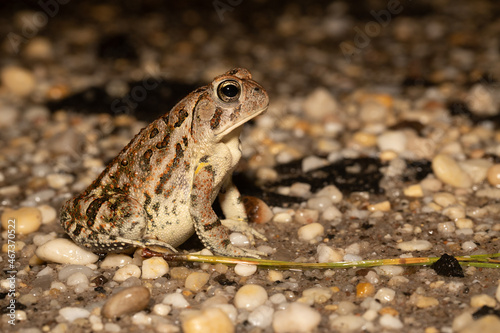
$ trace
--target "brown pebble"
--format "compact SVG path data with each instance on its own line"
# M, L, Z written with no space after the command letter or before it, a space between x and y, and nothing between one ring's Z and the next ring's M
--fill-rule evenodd
M491 185L496 186L500 186L500 164L494 164L488 169L487 176L488 181Z
M273 215L272 211L266 203L260 199L255 197L249 196L245 196L242 198L249 220L258 224L263 224L268 222L272 219Z
M127 288L110 297L104 305L102 309L102 315L107 318L112 319L120 316L125 314L129 314L139 312L147 307L151 296L148 288L141 286L137 286L133 287Z

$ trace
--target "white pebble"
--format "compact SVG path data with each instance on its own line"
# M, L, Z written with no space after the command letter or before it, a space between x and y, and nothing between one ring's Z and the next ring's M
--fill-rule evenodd
M298 238L303 241L311 242L315 242L317 237L318 237L322 236L324 232L324 228L321 224L317 223L310 223L312 224L305 225L298 229Z
M147 259L142 262L142 276L141 274L142 279L155 279L167 274L169 270L169 266L167 262L163 258L159 257L153 257L148 259Z
M415 239L413 240L399 243L397 246L400 250L408 252L415 251L424 251L428 250L432 248L432 243L426 240L419 240Z
M379 322L382 327L389 329L395 330L399 330L403 328L403 324L399 318L393 316L388 314L385 314L380 317Z
M324 287L313 287L311 288L305 289L302 293L302 297L300 301L307 304L311 305L316 304L322 304L326 302L332 297L333 293L333 292L330 288Z
M171 293L169 294L168 294L163 298L162 303L165 304L170 305L175 308L186 308L190 306L189 302L185 299L183 295L179 293Z
M332 221L336 219L340 219L342 218L342 214L338 208L334 206L332 206L325 209L322 214L322 219L326 221Z
M328 197L324 196L320 197L315 197L308 200L307 203L308 208L322 212L328 208L332 206L332 202Z
M466 242L462 243L462 249L467 252L475 250L477 247L477 245L472 241L464 241Z
M237 247L248 247L250 244L250 242L248 238L244 234L236 232L234 232L230 234L230 242Z
M380 151L393 151L397 153L403 152L406 148L406 144L407 140L406 135L401 131L387 131L378 136L377 141L377 145Z
M245 276L245 277L253 275L257 270L257 265L240 264L236 264L234 268L235 273L240 276Z
M455 232L456 228L455 223L451 221L447 222L444 222L438 223L437 228L438 232L442 234L449 234Z
M458 229L472 229L474 226L474 224L472 220L467 218L458 218L457 220L456 218L455 224Z
M265 328L271 325L274 312L273 308L265 305L261 305L251 312L248 317L248 322L254 326L262 328Z
M318 326L321 320L321 316L318 311L315 310L304 304L293 302L283 310L275 312L273 319L272 326L275 333L302 332L310 332L315 330Z
M53 269L49 266L47 266L36 274L37 277L48 275L51 275L54 271L54 269Z
M279 213L275 214L272 220L274 221L272 222L283 223L288 223L292 222L292 217L289 213L281 212L283 213Z
M80 247L68 239L54 239L37 248L35 252L38 257L43 260L64 264L79 264L84 265L94 263L100 258L97 255Z
M295 221L301 224L308 224L312 223L317 222L319 216L319 212L315 210L307 209L298 209L295 214L294 217Z
M258 285L248 284L240 288L237 292L234 298L234 304L237 308L242 309L246 309L250 311L254 310L259 306L264 304L267 301L268 297L266 290L262 287Z
M435 175L441 181L454 187L461 188L468 188L472 186L472 181L468 174L464 171L454 159L448 155L442 154L438 154L433 158L432 163L432 168Z
M327 89L323 87L317 88L307 96L302 105L305 112L311 119L322 120L325 116L332 115L336 113L338 109L338 103L334 97Z
M152 320L151 316L147 315L145 312L141 311L142 312L138 312L131 316L131 320L134 325L151 325L152 321Z
M287 300L285 295L281 293L278 293L273 295L268 299L274 304L279 304L286 303Z
M122 282L126 280L131 277L134 277L139 278L141 275L141 270L137 265L131 264L129 264L125 266L118 269L115 273L113 277L113 280L118 282Z
M331 200L333 204L337 204L341 202L343 199L343 195L337 187L333 185L328 185L316 193L315 194L316 197L327 197Z
M348 315L342 315L334 318L330 320L330 329L336 331L345 332L349 332L362 331L363 327L366 323L366 320L362 317L350 314Z
M62 281L66 281L69 277L76 273L80 272L84 274L88 278L93 277L94 273L91 268L88 267L83 265L67 265L60 270L58 274L58 279Z
M55 233L51 233L49 234L38 234L33 237L33 244L37 246L38 247L56 238L56 234Z
M70 184L74 181L74 176L67 174L50 174L46 176L47 183L51 188L56 189L61 189Z
M452 205L442 210L441 214L453 220L460 218L465 218L466 216L464 207L460 205Z
M161 304L155 304L152 309L152 312L155 314L162 316L167 316L170 312L172 308L171 306L165 304Z
M77 272L68 277L66 284L69 286L75 286L80 284L84 284L88 285L89 284L89 280L87 276L83 273L81 272Z
M357 255L360 254L360 250L361 251L359 243L353 243L349 245L345 248L345 253L348 254L353 254Z
M185 281L185 287L190 290L194 292L199 292L208 281L210 277L209 273L203 272L192 272L192 273L188 275Z
M201 311L192 311L183 316L182 321L182 331L185 333L234 333L234 325L226 314L221 309L215 308L208 308Z
M453 194L446 192L438 192L433 195L433 200L439 205L443 207L447 207L456 203L456 198Z
M491 161L484 159L471 159L459 163L460 167L468 174L472 181L476 184L482 182L487 178L488 170L493 164Z
M301 183L297 182L299 183L295 183L290 186L290 193L288 193L292 196L302 197L306 197L310 195L311 194L310 189L311 189L311 185L306 183Z
M329 163L326 159L317 157L318 156L308 156L302 160L302 171L305 173L309 171L317 169L325 166Z
M404 273L404 268L400 266L394 266L388 265L386 266L382 266L376 267L374 268L376 272L380 275L392 277L394 276L398 276Z
M42 224L48 224L52 223L56 220L57 216L57 211L52 206L46 205L41 205L37 207L41 214Z
M102 262L101 261L100 267L104 269L108 269L118 267L122 267L126 265L131 264L133 260L130 256L123 254L117 254L111 253L106 256Z
M334 262L338 262L342 261L344 254L345 254L343 250L339 249L334 249L327 245L323 243L320 243L317 248L317 252L318 262L321 263Z
M87 310L83 308L73 307L65 307L61 309L60 308L59 313L66 321L71 322L72 322L77 319L82 318L87 318L90 316L90 312Z
M395 292L393 289L387 288L380 288L375 295L374 298L382 303L389 303L393 301L396 293Z

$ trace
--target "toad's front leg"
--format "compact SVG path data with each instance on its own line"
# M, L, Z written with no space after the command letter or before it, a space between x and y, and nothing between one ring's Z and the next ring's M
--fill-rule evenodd
M212 194L214 190L214 180L215 176L213 167L209 164L199 166L195 174L191 195L190 212L198 235L202 243L217 254L229 256L246 256L258 258L263 254L258 251L249 249L245 249L234 246L230 241L230 229L221 223L221 221L212 208ZM246 225L245 221L240 222Z

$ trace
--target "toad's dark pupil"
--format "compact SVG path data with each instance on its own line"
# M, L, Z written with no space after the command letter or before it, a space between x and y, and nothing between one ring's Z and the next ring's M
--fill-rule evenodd
M239 88L236 86L232 84L228 84L228 85L223 86L221 90L222 94L230 98L235 97L239 92Z

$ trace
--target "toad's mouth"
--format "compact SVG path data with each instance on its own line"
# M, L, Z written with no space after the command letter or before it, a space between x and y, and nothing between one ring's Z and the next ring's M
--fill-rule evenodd
M234 123L229 127L220 132L215 134L218 138L222 139L227 136L236 129L240 127L245 123L250 120L265 112L266 111L268 106L266 105L265 107L246 116L247 117L242 117L241 119Z

